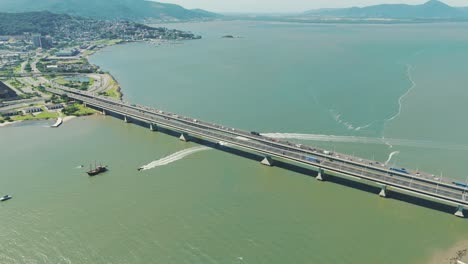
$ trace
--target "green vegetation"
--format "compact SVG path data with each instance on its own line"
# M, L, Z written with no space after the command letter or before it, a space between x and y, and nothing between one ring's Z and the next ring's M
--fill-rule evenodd
M21 69L21 64L18 64L14 69L14 73L20 73L22 68Z
M68 15L61 15L55 14L48 12L30 12L26 13L0 13L0 35L19 35L25 32L30 32L43 34L45 35L50 33L51 28L55 28L56 25L64 22L72 18Z
M109 83L110 88L104 92L100 92L99 95L102 95L110 97L115 99L119 99L119 101L122 97L122 94L120 90L120 87L116 81L111 77L110 84Z
M94 114L96 111L92 109L83 106L83 105L76 103L65 107L61 112L68 116L85 116Z
M27 72L31 72L32 70L30 63L27 63L25 66L25 71Z
M24 93L26 94L22 94L18 96L22 99L30 99L34 97L40 97L38 93L28 94L30 93Z
M45 72L46 70L46 66L48 65L45 65L42 61L42 60L36 63L36 68L41 72Z
M212 18L220 16L219 15L198 9L194 10L189 10L177 5L141 0L81 0L79 1L73 0L0 0L0 9L4 12L14 12L37 11L47 10L57 13L66 13L72 15L102 19L121 20L166 19L177 19L182 20ZM31 21L38 22L42 20L38 16L37 19Z
M41 86L36 87L37 90L43 93L47 93L47 90L46 92L45 87L40 85Z
M18 88L23 88L24 86L24 84L20 82L16 79L13 79L9 81L8 84L9 84L15 88L20 89Z
M40 12L16 13L0 13L0 35L21 35L25 33L30 33L45 36L49 36L59 43L57 47L74 46L80 45L84 41L73 41L73 39L83 38L82 33L87 32L85 42L105 40L114 40L111 42L106 41L103 43L114 44L118 43L123 39L129 41L151 39L197 39L202 38L191 33L159 27L157 28L137 23L119 20L120 21L99 20L68 15L51 13L46 11ZM100 13L107 8L95 9ZM2 3L6 0L0 1L0 10L2 10ZM105 6L113 6L108 4L106 0ZM39 64L37 69L41 70ZM78 4L83 1L77 1Z
M86 77L86 79L89 81L72 80L68 80L63 77L61 77L57 79L56 78L55 82L61 85L85 91L87 90L94 85L94 80L95 79Z
M8 122L12 122L13 120L12 121L10 117L4 117L0 115L0 124L3 123Z
M65 85L68 84L68 81L65 80L64 77L61 77L57 79L56 78L55 82L61 85Z
M23 115L19 116L15 116L11 118L14 121L20 121L37 120L52 119L57 118L61 115L60 114L55 112L50 112L44 111L36 115L28 114Z

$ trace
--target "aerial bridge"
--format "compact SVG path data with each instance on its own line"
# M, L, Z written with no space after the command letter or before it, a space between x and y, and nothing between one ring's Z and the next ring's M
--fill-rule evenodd
M454 215L464 218L464 210L468 205L468 185L447 177L439 178L431 174L423 172L391 167L380 162L359 158L344 154L331 152L319 148L267 137L255 132L238 129L148 107L113 99L74 89L62 89L46 88L49 92L60 95L66 95L70 98L81 102L85 105L100 110L104 115L111 114L119 116L126 122L137 121L146 125L151 131L157 131L160 127L178 133L180 140L187 141L198 138L218 144L234 147L240 150L261 155L263 159L259 160L262 164L273 167L276 161L284 161L313 169L317 172L316 179L322 181L326 180L328 175L339 175L347 177L351 180L365 180L372 184L379 186L379 197L387 197L389 190L393 190L422 198L426 200L435 201L456 207Z

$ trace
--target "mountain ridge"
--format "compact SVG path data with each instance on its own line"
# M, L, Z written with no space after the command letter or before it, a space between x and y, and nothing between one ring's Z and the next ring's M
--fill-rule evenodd
M307 11L302 14L306 16L327 17L363 18L388 18L403 19L414 18L412 19L423 18L431 19L438 18L467 18L468 14L467 9L464 8L452 7L438 0L431 0L423 4L418 5L396 4L383 4L364 7L337 8L331 9L320 9Z
M3 12L17 13L24 12L30 12L47 11L60 14L66 14L97 19L114 20L131 20L135 21L142 20L196 20L211 19L219 17L220 15L207 11L199 9L194 9L190 10L178 5L142 0L0 0L0 10Z

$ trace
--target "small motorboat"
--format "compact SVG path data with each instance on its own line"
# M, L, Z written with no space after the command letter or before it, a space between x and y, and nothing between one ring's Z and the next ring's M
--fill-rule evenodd
M138 167L138 171L142 171L143 169L141 166L139 169Z
M6 201L12 199L12 196L8 195L4 195L6 196L2 196L0 199L1 202Z

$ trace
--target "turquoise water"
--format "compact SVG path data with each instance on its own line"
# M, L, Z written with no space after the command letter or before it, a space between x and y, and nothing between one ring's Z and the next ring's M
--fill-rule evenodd
M392 199L379 199L377 194L326 182L318 182L311 177L282 169L261 166L255 161L213 150L201 150L189 155L198 145L181 142L175 138L109 117L95 116L65 122L59 129L49 129L44 122L0 128L1 164L0 191L14 196L13 200L0 204L1 227L0 263L425 263L435 250L447 248L467 237L468 223L447 213ZM397 165L418 168L464 180L465 176L463 165L468 150L465 135L468 128L463 115L466 111L465 69L467 69L468 25L352 25L326 26L245 22L211 22L170 25L204 35L204 40L162 45L136 43L108 48L91 57L91 61L110 71L121 84L126 100L245 129L274 133L295 133L293 140L385 161L391 152L399 151L391 161ZM90 179L85 173L88 165L97 160L109 165L110 172ZM234 39L221 39L226 33L241 37ZM152 169L136 172L142 165L148 165Z

